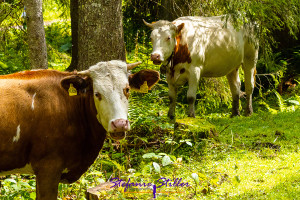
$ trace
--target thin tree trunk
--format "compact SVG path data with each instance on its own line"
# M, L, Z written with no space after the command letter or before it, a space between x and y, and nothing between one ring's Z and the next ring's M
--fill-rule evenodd
M72 32L72 61L68 70L82 70L86 69L90 66L95 64L98 62L118 59L119 60L126 60L125 48L123 32L122 17L122 0L78 0L78 6L74 1L70 11L76 12L76 8L73 7L77 5L77 16L71 14L71 20L78 20L78 25L76 22L72 22ZM79 32L75 33L73 31L76 31L76 26ZM75 1L77 0L70 0Z
M77 69L78 63L78 16L78 8L79 10L78 4L78 0L71 0L70 2L70 6L71 24L72 42L72 58L71 63L67 70L70 71Z
M27 39L29 47L29 58L31 66L32 69L36 69L41 68L45 69L48 68L47 59L47 51L44 26L42 8L42 0L25 0L24 4L25 4L26 9L27 29Z

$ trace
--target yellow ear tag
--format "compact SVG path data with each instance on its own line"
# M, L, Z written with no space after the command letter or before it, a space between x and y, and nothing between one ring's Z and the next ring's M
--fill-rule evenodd
M140 91L138 92L144 93L148 93L148 87L147 82L146 80L143 84L143 85L140 86Z
M69 96L76 96L77 95L77 91L76 88L74 88L72 83L71 82L69 89L68 88Z

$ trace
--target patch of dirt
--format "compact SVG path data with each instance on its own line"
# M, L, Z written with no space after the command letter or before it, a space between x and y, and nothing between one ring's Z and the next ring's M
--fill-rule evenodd
M261 150L259 149L263 148L267 148L274 149L276 151L280 151L281 147L280 145L277 145L270 142L255 142L253 145L255 149Z

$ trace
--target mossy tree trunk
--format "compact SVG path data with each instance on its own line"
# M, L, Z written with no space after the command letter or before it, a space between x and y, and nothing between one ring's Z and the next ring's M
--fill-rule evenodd
M26 8L27 32L27 40L29 47L29 58L32 70L33 69L38 69L42 68L44 69L48 68L47 59L47 51L44 26L42 8L42 0L24 0L24 4Z
M86 69L90 66L96 64L97 62L117 59L120 60L126 60L122 20L122 0L77 0L71 0L72 39L73 43L72 54L72 63L68 69L71 70L77 69L78 70L82 70ZM73 20L77 20L79 23L74 22ZM77 30L77 32L73 32Z

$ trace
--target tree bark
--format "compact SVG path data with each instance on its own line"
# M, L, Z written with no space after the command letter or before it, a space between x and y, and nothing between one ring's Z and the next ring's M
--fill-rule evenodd
M71 24L72 44L72 58L71 63L67 70L70 71L77 69L78 63L78 16L78 11L79 7L78 4L78 0L71 0L70 2L70 6Z
M125 61L126 59L122 19L122 0L78 0L78 4L74 3L70 11L77 12L77 16L71 14L71 20L78 20L78 25L76 22L72 22L72 29L72 61L68 70L83 70L101 61L106 61L116 59ZM73 7L78 5L78 11ZM76 25L77 27L77 33L73 31L76 31ZM73 1L77 1L77 0L70 0Z
M172 12L173 11L172 6L173 8L172 4L172 0L162 0L161 2L160 11L159 9L159 14L160 20L164 20L173 21L174 19Z
M29 49L29 58L31 66L32 69L36 69L41 68L45 69L48 68L47 57L47 51L44 26L42 8L42 0L25 0L24 4L26 7L27 32L27 38Z
M159 11L159 15L160 19L171 21L172 21L179 17L192 15L191 14L191 10L192 0L161 0L161 5Z

